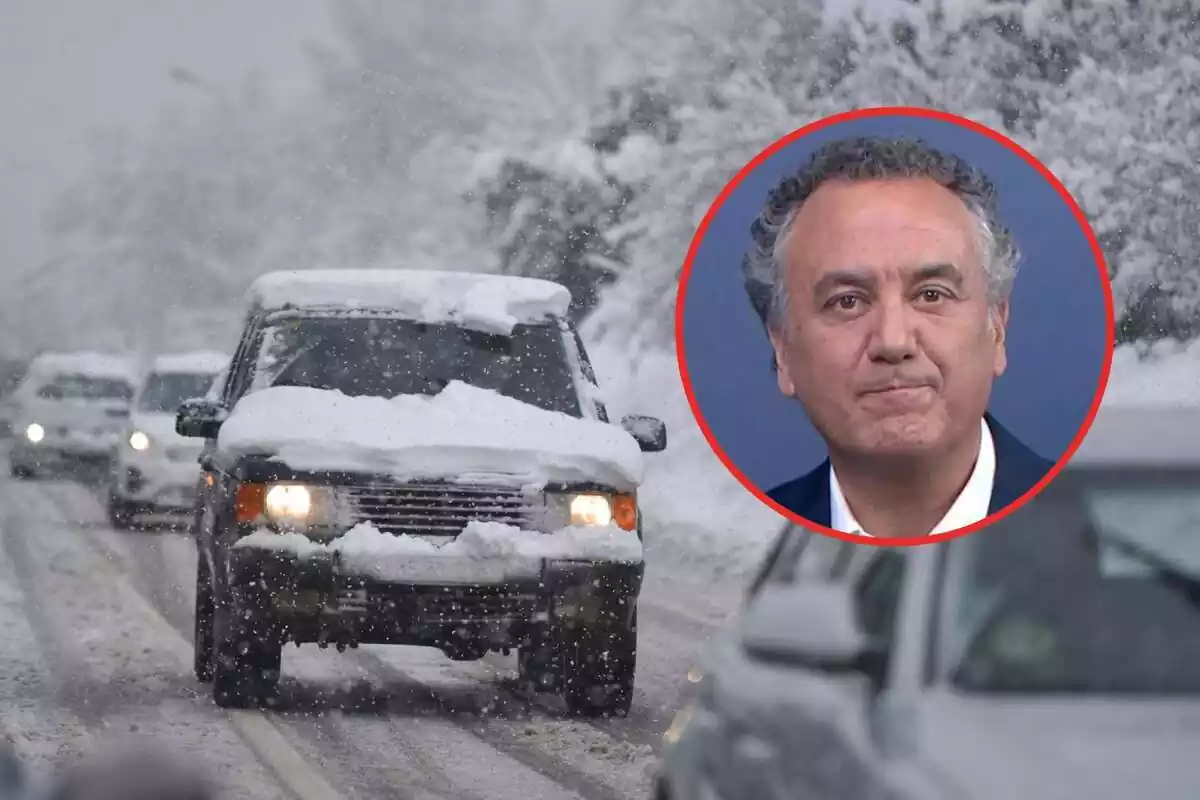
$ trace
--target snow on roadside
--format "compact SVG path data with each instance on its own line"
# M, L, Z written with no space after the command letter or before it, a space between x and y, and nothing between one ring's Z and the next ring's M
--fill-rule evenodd
M590 527L570 526L551 534L528 530L502 523L473 521L457 537L446 543L436 544L428 538L383 532L369 523L360 523L329 543L315 542L297 532L277 533L264 527L237 541L234 548L253 548L285 553L302 559L336 554L342 568L351 573L386 581L501 581L508 577L539 576L541 560L545 558L614 560L636 562L642 561L642 546L636 535L615 525Z
M1139 359L1137 350L1130 346L1119 347L1114 353L1111 376L1104 400L1105 405L1152 407L1173 407L1200 406L1200 339L1184 345L1165 341L1154 346L1145 360Z
M403 395L397 398L349 397L339 392L302 387L271 387L245 396L221 427L218 447L235 455L252 453L271 454L295 469L375 471L390 474L402 479L445 479L482 483L504 476L507 483L517 478L526 486L540 486L550 481L597 482L621 491L635 488L643 478L643 456L634 438L620 426L544 410L489 390L454 380L435 396Z
M724 468L704 438L688 406L673 351L644 351L632 357L625 346L598 341L587 348L613 419L632 412L656 416L666 423L669 444L663 453L647 454L645 476L639 492L639 503L643 509L648 573L669 573L673 581L687 580L700 585L712 582L739 587L758 564L785 521L753 496Z

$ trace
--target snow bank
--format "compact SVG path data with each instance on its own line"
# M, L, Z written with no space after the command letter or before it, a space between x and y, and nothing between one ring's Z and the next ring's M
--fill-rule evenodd
M270 309L291 305L360 309L389 309L411 319L432 323L449 322L492 333L508 335L516 324L537 322L566 315L571 299L569 291L559 284L545 280L515 276L431 270L376 269L348 270L304 270L271 272L257 279L248 291L247 302Z
M224 370L230 362L230 355L215 351L196 351L184 353L166 354L157 356L152 363L152 368L155 373L216 374Z
M360 523L328 544L317 543L298 533L279 534L263 528L238 541L235 548L255 548L290 554L302 559L320 555L335 555L343 572L391 582L500 582L508 578L539 576L542 559L572 559L636 562L642 561L642 548L637 536L614 525L593 528L569 527L552 534L526 530L501 523L473 521L455 538L445 543L435 543L432 539L382 532L369 523Z
M674 580L689 576L702 585L716 583L741 586L787 521L760 502L727 471L706 442L688 406L679 375L674 351L648 350L631 356L626 342L613 340L588 343L588 351L613 418L638 413L662 418L668 429L668 447L664 452L645 454L645 476L638 494L643 515L648 570L664 572Z
M1168 342L1160 342L1150 349L1145 359L1139 358L1137 349L1131 346L1120 347L1114 353L1112 371L1104 399L1104 406L1169 407L1200 407L1200 339L1185 345Z
M217 446L235 455L271 455L295 469L386 473L403 480L450 479L484 483L500 481L540 487L552 481L601 483L617 490L634 490L642 480L643 454L631 435L616 425L547 411L491 391L454 381L435 396L405 395L392 399L347 396L339 392L301 387L272 387L244 396L222 426Z

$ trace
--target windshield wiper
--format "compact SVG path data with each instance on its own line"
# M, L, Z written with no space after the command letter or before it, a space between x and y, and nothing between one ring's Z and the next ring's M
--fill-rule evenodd
M1125 555L1135 558L1154 570L1169 587L1183 595L1193 605L1200 606L1200 576L1145 547L1123 538L1103 535L1095 532L1096 541L1100 544L1109 546Z

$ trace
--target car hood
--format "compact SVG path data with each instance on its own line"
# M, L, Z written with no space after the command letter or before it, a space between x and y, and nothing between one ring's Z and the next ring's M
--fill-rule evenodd
M401 480L438 479L542 485L549 483L592 483L618 490L633 490L642 478L642 454L633 436L614 424L544 410L466 383L453 382L435 396L403 395L397 398L351 397L338 392L297 387L273 387L244 396L222 425L217 443L222 452L238 456L261 455L283 462L292 469L387 474Z
M978 800L1010 800L1016 796L1052 800L1153 798L1157 800L1195 799L1200 780L1200 701L1171 698L1148 700L1054 700L966 699L949 694L934 696L923 704L919 718L924 748L922 759L930 770L962 788L951 795Z

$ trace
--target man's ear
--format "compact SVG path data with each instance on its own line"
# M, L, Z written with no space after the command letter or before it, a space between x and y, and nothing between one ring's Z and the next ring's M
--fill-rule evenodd
M990 310L992 334L994 345L994 357L993 372L995 377L999 377L1005 372L1007 365L1006 343L1007 339L1007 326L1009 321L1010 307L1010 302L1006 299L995 304Z
M795 397L795 385L790 374L786 357L786 351L785 334L769 326L767 331L774 353L777 380L780 391L786 396Z

